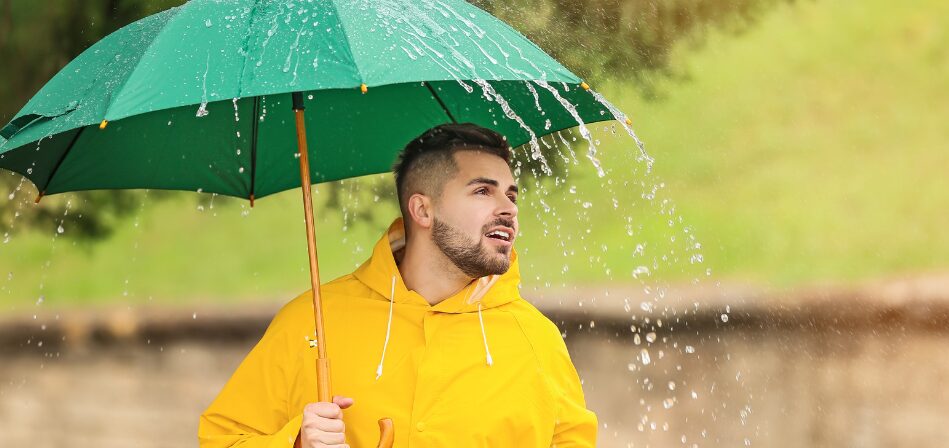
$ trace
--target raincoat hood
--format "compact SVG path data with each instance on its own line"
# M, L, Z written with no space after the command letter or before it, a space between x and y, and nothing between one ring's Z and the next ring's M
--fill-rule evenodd
M494 363L482 314L484 309L494 308L520 299L518 288L520 280L516 254L512 247L510 267L504 274L487 276L472 280L469 284L451 296L432 306L428 301L413 290L407 290L395 260L394 254L406 246L406 241L403 218L397 218L390 226L387 232L375 245L372 257L354 272L353 276L368 286L381 297L386 297L389 302L389 311L379 364L376 368L376 380L384 374L385 358L391 335L393 311L395 303L423 306L430 306L433 312L457 314L464 313L477 313L480 326L480 334L484 347L484 362L491 367Z
M390 226L387 232L375 245L372 256L355 271L353 275L387 300L392 300L396 303L413 304L431 306L427 300L414 291L408 289L404 283L393 254L404 248L406 243L403 218L397 218ZM520 275L516 251L512 247L510 268L504 274L487 276L474 280L460 291L432 307L433 311L445 313L476 313L480 309L488 309L497 307L521 298L519 293ZM393 276L395 280L395 288L391 288Z

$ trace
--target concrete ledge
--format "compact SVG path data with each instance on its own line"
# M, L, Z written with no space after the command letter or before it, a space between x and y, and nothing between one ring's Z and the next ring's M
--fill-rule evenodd
M767 329L832 328L838 331L879 326L901 326L949 333L949 275L931 275L870 282L850 287L818 285L793 291L768 290L750 285L690 286L645 287L638 285L580 286L564 289L524 289L521 293L565 331L594 326L599 330L630 334L630 325L650 325L654 331L665 332L735 327ZM0 316L0 352L33 352L41 354L59 350L112 345L159 344L182 340L243 341L259 339L281 302L193 307L148 307L113 309L44 310L37 314Z

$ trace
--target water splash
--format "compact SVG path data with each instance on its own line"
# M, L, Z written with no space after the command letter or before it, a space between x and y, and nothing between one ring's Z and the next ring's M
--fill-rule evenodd
M202 81L202 100L199 108L196 113L196 117L206 117L209 113L207 109L208 104L207 83L207 78L210 68L210 52L208 51L206 63L206 69L203 76Z

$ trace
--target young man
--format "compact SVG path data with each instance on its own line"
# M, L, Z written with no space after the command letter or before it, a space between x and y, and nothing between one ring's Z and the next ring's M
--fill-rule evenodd
M253 349L200 420L199 435L201 447L292 447L298 438L302 447L376 447L378 419L388 417L395 423L395 447L594 447L597 419L585 406L580 383L557 327L520 296L517 256L512 246L518 232L517 187L509 166L510 149L501 134L472 124L449 124L432 128L408 144L394 169L402 217L396 220L375 246L372 257L354 272L322 286L326 338L334 392L339 394L332 403L311 403L317 395L314 367L315 351L307 342L314 332L310 291L281 308L257 346Z

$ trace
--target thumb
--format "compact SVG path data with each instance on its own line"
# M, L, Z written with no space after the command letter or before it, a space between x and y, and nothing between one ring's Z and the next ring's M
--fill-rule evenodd
M333 396L333 402L338 405L342 409L346 409L350 407L354 404L354 399L348 397L340 396Z

